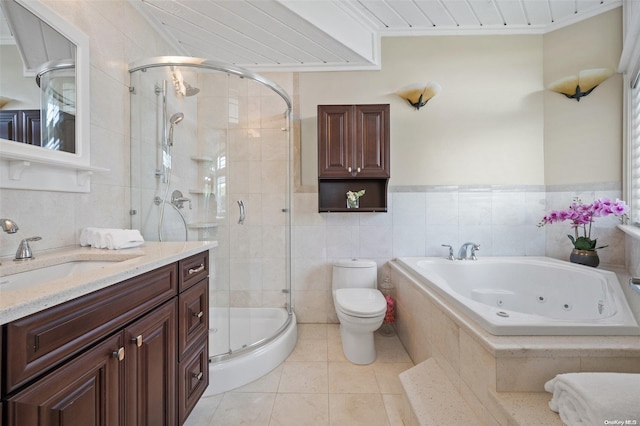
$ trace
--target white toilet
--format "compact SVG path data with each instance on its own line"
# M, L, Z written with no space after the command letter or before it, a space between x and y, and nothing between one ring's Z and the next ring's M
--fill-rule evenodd
M386 300L382 294L377 288L377 265L373 260L354 259L337 260L333 266L332 289L334 304L340 324L341 339L344 353L347 359L355 364L370 364L375 360L376 356L373 333L381 326L386 312Z

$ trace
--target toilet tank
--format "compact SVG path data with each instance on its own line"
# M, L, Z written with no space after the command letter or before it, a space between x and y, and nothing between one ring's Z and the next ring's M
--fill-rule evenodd
M344 259L336 261L333 265L332 284L332 290L343 288L377 288L377 265L374 260L360 259Z

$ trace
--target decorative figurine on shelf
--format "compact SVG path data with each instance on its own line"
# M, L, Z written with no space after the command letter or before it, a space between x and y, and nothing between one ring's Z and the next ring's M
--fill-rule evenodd
M365 194L365 190L363 189L356 192L352 191L348 191L346 194L347 202L347 208L359 208L359 198L363 196Z

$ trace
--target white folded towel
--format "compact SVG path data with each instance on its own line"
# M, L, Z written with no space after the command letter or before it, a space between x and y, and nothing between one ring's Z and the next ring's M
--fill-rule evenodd
M549 405L552 410L558 413L562 421L568 426L579 425L589 425L600 426L608 424L633 424L640 425L640 374L622 373L569 373L558 375L546 383L544 387L546 391L553 394Z
M119 249L125 249L139 246L143 244L144 240L141 234L138 230L126 229L115 229L90 227L83 229L80 239L80 244L83 246L91 246L96 248Z
M122 249L131 248L139 246L144 243L144 239L138 230L126 229L121 230L117 230L106 234L106 245L108 249Z

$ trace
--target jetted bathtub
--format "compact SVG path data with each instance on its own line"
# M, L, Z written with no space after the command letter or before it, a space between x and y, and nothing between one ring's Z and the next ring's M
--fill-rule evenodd
M441 258L406 257L396 259L396 265L418 281L424 291L432 291L474 320L491 334L498 335L640 335L640 328L630 309L615 273L583 266L545 257L490 257L477 260L453 261Z

